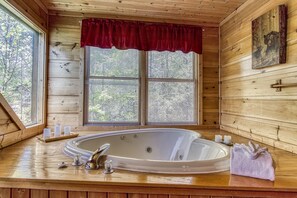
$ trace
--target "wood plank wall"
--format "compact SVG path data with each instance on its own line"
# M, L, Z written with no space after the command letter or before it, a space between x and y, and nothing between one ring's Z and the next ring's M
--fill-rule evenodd
M83 78L79 76L83 68L80 65L80 22L82 18L78 16L62 16L50 15L49 20L49 33L50 39L49 54L49 72L48 95L48 126L51 127L57 123L64 125L70 125L73 127L79 127L81 122L79 114L83 111L81 107L82 101L81 99L82 91L80 87L83 83ZM218 78L219 62L219 41L218 28L214 27L205 27L203 34L203 109L203 118L202 120L204 125L209 125L218 127L219 115L219 96L219 82Z
M4 0L5 2L14 7L15 7L16 10L21 13L28 19L33 23L43 30L45 32L47 32L48 22L48 11L43 2L41 1L43 0Z
M0 198L256 198L291 198L296 197L296 192L284 191L269 191L263 190L259 191L245 190L232 190L227 189L223 190L217 189L199 189L195 190L191 189L175 189L164 191L161 189L158 190L158 193L152 192L147 193L147 191L140 188L134 187L127 187L128 191L134 190L136 192L116 192L117 190L113 192L112 191L106 192L98 191L100 192L89 191L57 190L32 189L18 188L0 188ZM125 188L120 188L121 190L125 190Z
M221 89L221 129L283 149L297 153L297 87L285 88L280 92L276 92L275 89L270 88L270 85L276 83L276 80L281 79L283 83L297 83L297 2L296 0L266 0L261 1L249 0L241 10L236 13L228 20L221 23L220 30L220 55L221 63L220 67ZM287 47L287 63L255 70L251 70L251 21L280 4L286 4L288 8Z

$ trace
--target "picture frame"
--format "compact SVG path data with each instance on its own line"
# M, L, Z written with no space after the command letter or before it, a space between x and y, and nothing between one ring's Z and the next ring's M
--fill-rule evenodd
M286 61L286 45L287 23L287 9L285 5L279 5L279 6L271 10L252 21L252 69L257 69L269 66L285 63Z

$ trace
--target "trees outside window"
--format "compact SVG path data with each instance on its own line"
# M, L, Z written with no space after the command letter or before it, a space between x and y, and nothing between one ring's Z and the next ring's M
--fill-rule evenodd
M88 93L86 101L87 101L88 122L92 123L96 122L107 123L133 123L138 122L139 112L139 54L137 50L129 50L103 49L90 47L87 51L89 55L88 61L87 78L86 84Z
M135 50L104 49L93 47L86 47L87 62L85 84L85 99L86 103L85 116L85 123L88 124L151 124L197 124L197 83L195 59L195 53L190 53L186 54L181 52L158 52L154 51L146 52ZM145 123L140 121L145 119Z
M29 125L36 124L42 119L38 117L37 108L38 110L38 63L39 55L42 50L39 49L39 42L40 34L9 11L2 7L0 7L0 83L0 92L6 99L12 108L19 117L23 124L28 126Z
M194 123L196 118L195 116L196 102L195 76L194 57L193 53L185 54L181 52L148 52L148 106L148 116L147 121L150 123Z

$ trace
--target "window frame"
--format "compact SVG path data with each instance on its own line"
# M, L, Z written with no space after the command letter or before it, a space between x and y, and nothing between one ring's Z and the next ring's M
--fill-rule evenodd
M26 129L29 128L33 128L45 125L46 117L46 111L45 107L46 99L45 95L46 91L45 87L46 77L46 72L45 68L47 64L46 63L46 59L47 45L46 47L47 33L45 31L36 25L28 18L18 11L9 5L3 2L4 4L0 3L0 9L1 9L23 25L30 29L34 32L32 48L32 77L31 100L31 121L32 117L36 117L36 121L25 125L21 120L20 120L23 125ZM20 119L18 115L16 116Z
M89 59L90 55L89 51L89 47L84 47L83 50L84 59L83 60L85 65L84 69L83 80L83 94L82 98L84 102L82 108L83 108L82 119L81 125L86 126L96 126L100 127L107 126L113 126L117 127L124 126L138 127L167 126L179 127L180 126L195 126L199 125L201 121L199 120L202 116L200 115L201 99L200 100L201 87L199 82L200 64L198 64L200 61L200 55L193 52L193 79L190 80L188 79L166 78L166 81L173 82L190 82L194 83L194 122L148 122L148 87L149 79L157 80L163 78L148 78L148 52L142 51L139 50L139 100L139 105L138 122L88 122L88 112L89 86L88 84L90 72L90 66L89 68L90 61ZM122 78L116 77L106 77L106 79L120 79ZM162 82L161 80L157 82Z

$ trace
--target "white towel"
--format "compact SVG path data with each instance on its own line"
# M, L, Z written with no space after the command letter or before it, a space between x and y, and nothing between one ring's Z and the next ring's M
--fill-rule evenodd
M249 142L248 146L243 144L235 144L231 152L231 157L230 170L231 174L246 176L269 180L273 181L275 180L275 176L272 157L271 156L266 147L261 148L258 144L255 144L251 142Z

